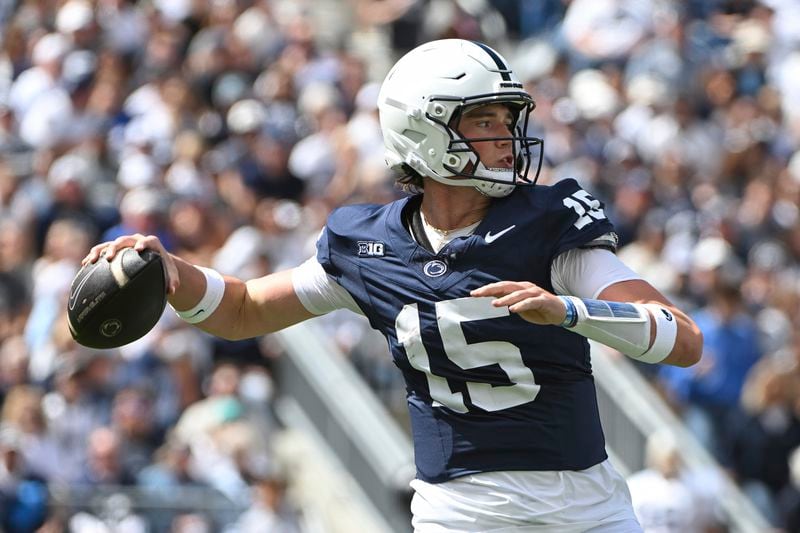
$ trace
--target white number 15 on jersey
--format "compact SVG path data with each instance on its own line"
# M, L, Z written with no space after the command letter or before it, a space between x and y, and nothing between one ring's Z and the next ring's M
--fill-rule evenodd
M597 220L601 220L606 218L604 211L600 206L600 201L591 196L586 190L579 190L568 197L563 199L563 205L574 210L579 218L574 224L577 229L581 229L585 226L591 223L592 219Z
M509 316L507 307L495 307L491 305L493 297L479 298L468 297L435 303L438 326L446 357L464 371L496 364L508 375L510 385L494 385L482 382L466 381L467 388L472 404L487 411L497 411L534 401L541 387L536 384L533 373L524 363L519 348L510 342L500 341L490 341L468 344L461 327L463 322ZM435 402L461 413L467 412L463 393L452 391L446 378L435 374L431 368L429 355L422 341L419 314L417 304L406 304L398 315L395 324L398 340L404 346L410 365L425 374L431 396Z

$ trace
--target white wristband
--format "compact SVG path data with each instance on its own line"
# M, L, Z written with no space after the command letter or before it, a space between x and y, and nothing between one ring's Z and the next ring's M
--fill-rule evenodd
M642 304L648 310L654 319L656 328L655 333L655 338L651 347L641 355L634 359L646 363L659 363L669 355L674 347L677 335L677 321L674 315L668 310L661 305L653 304Z
M222 276L216 271L207 267L195 266L205 275L206 287L204 295L196 305L190 309L183 311L176 310L176 314L185 321L192 324L198 323L208 318L216 309L219 305L223 297L225 288L225 282Z

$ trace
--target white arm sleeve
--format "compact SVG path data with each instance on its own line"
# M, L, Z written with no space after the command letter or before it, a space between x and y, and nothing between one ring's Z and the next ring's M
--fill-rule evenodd
M600 292L607 287L617 282L638 279L642 278L628 267L611 251L601 248L576 248L567 251L556 257L551 266L551 282L556 294L576 296L582 298L597 298Z
M317 315L322 315L338 309L348 309L359 314L363 313L351 295L340 285L326 273L315 257L311 257L292 271L292 279L294 290L304 307L310 312Z

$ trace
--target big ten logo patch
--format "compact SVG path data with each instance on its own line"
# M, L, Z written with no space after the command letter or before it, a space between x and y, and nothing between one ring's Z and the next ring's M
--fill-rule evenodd
M384 256L384 243L377 241L357 241L358 249L358 256L363 257L380 257Z

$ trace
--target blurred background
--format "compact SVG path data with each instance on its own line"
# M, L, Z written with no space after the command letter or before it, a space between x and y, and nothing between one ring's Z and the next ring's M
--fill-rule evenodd
M222 341L193 330L168 311L150 335L116 351L91 351L73 343L66 325L66 296L81 259L95 243L133 232L157 234L170 252L244 279L295 266L314 253L314 242L330 210L343 203L388 201L400 197L384 165L376 107L378 85L396 58L423 41L452 37L485 41L505 55L537 103L529 133L545 138L544 184L572 176L602 202L619 233L621 258L696 319L706 335L703 362L689 369L639 365L599 347L593 355L611 458L629 478L636 511L648 532L800 531L800 2L791 0L1 0L0 16L0 529L9 532L408 532L408 482L413 476L401 379L382 341L361 318L338 312L311 322L308 328L241 342Z

